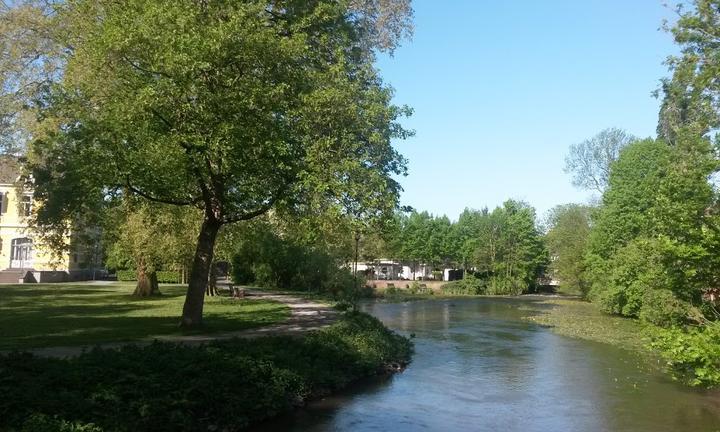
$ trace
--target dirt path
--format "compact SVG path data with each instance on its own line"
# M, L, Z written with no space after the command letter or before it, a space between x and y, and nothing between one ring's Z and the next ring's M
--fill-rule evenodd
M232 332L194 335L166 335L154 336L134 341L116 342L82 346L68 346L37 348L26 350L40 356L61 358L75 356L96 346L107 349L119 348L125 345L148 345L155 341L174 342L192 345L200 345L216 340L223 340L235 338L252 338L266 336L289 335L295 335L329 326L336 320L338 312L325 304L307 300L294 295L280 294L256 290L247 290L247 297L272 300L286 304L291 310L291 316L284 322L262 327L241 330Z

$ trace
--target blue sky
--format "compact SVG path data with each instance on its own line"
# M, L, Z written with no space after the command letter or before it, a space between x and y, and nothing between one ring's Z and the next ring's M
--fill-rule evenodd
M661 77L669 75L663 62L668 55L677 51L669 34L659 30L663 19L674 15L657 0L551 0L547 1L415 0L415 36L396 51L394 57L381 56L377 64L386 82L396 88L395 103L410 105L416 112L402 124L416 131L416 136L395 145L409 160L409 175L400 180L405 190L401 203L456 219L463 208L495 207L508 198L523 199L535 207L541 216L556 204L587 201L591 194L573 188L563 168L568 146L590 137L606 127L620 127L639 137L655 136L659 101L651 96Z

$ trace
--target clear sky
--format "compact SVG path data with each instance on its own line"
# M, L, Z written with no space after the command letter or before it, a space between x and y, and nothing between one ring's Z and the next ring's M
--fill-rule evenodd
M458 0L414 0L416 35L396 51L394 57L381 56L378 65L386 82L396 88L395 103L410 105L416 112L402 124L416 131L416 136L395 145L409 160L409 175L400 180L404 188L401 203L455 219L464 208L494 207L509 198L526 200L538 210L539 217L556 204L587 201L591 194L573 188L563 168L568 146L590 137L606 127L620 127L639 137L655 136L659 101L650 95L668 71L662 61L677 50L670 35L659 29L664 18L671 19L674 14L658 0L555 0L544 1Z

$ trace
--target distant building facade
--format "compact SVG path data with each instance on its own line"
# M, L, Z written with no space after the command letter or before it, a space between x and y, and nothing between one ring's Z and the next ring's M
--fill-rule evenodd
M448 273L445 270L433 272L432 265L411 263L382 258L367 262L359 262L357 266L357 271L366 275L369 280L445 280L444 275Z
M70 252L59 255L42 246L27 223L35 205L31 192L17 187L17 183L20 175L20 164L16 158L3 155L0 159L0 283L37 282L59 282L73 280L91 279L95 274L96 269L100 267L101 258L98 245L83 248L71 244Z

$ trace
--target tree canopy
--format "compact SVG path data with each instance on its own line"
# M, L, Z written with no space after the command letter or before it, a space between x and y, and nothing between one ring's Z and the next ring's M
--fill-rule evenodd
M571 145L565 160L565 172L572 174L572 182L574 186L603 193L608 184L611 164L618 156L621 149L637 138L620 129L614 128L609 128L601 131L595 136L580 143Z
M78 0L56 4L54 24L65 47L62 78L42 94L37 106L45 120L56 126L33 141L30 157L37 196L42 202L36 221L39 228L62 225L85 204L122 190L158 203L197 207L204 213L182 321L187 327L201 324L202 300L217 233L222 225L253 218L277 206L297 206L318 199L344 209L361 210L364 217L373 217L393 211L401 187L392 176L405 173L405 161L391 145L391 140L409 135L397 122L409 110L391 105L392 90L384 85L372 65L374 49L392 48L408 29L410 7L400 7L392 13L406 14L390 19L381 5L392 2L361 2L360 6L377 5L382 9L358 9L358 3L323 0L266 2L130 1L122 2ZM380 34L381 18L392 24L388 32Z

